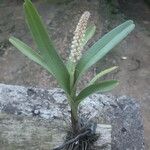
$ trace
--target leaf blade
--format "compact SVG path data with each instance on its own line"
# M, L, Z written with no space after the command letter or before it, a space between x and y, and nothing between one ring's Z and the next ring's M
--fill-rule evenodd
M13 45L26 56L35 62L39 64L49 71L50 73L50 71L47 65L44 61L41 56L30 47L18 39L14 37L10 37L9 40L11 43Z
M134 29L135 25L134 26L133 21L129 20L122 24L117 27L108 33L95 43L82 57L79 61L76 68L76 80L78 80L85 71L93 65L104 56L115 46L122 40Z
M86 44L92 37L95 33L96 29L96 26L94 24L93 26L89 26L86 30L84 39L82 44L83 48Z
M76 102L79 104L83 99L92 94L95 92L99 91L102 92L107 92L111 90L118 85L118 81L114 80L106 80L108 81L103 81L103 82L91 85L82 90L76 98Z
M26 20L28 24L30 30L32 34L32 36L34 40L35 41L41 56L43 57L48 65L49 68L54 76L57 80L61 87L62 87L68 94L70 89L69 86L69 74L66 68L66 67L60 57L57 53L54 47L52 42L49 37L45 27L44 26L42 21L36 9L33 5L30 0L25 0L24 7L25 14L26 16Z
M118 66L115 66L104 70L99 73L90 81L88 85L92 85L93 84L100 78L105 75L118 68Z

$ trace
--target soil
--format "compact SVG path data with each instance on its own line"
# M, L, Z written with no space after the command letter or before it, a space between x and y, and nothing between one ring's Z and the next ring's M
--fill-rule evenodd
M89 46L103 34L122 22L127 19L131 19L135 21L136 25L135 31L118 46L114 48L112 52L100 62L98 62L95 68L90 70L83 79L80 85L80 88L89 81L96 71L98 72L102 69L114 65L119 65L119 69L115 72L105 77L104 79L112 78L119 79L120 85L112 93L116 95L128 95L137 99L141 104L144 120L146 149L150 149L150 120L149 116L150 112L150 53L150 8L141 0L121 1L119 8L108 5L104 7L103 0L101 4L96 0L86 2L84 1L77 1L77 3L61 4L62 5L52 4L48 2L39 0L40 1L33 1L38 8L43 19L48 28L61 55L65 61L69 53L69 44L72 38L73 32L80 16L84 10L89 10L92 15L90 22L96 24L97 28L96 34L92 40L88 45ZM32 40L24 20L22 8L22 2L7 0L2 0L0 4L0 71L0 83L15 84L29 86L35 86L45 88L56 87L57 83L52 76L38 65L34 63L25 57L8 42L9 35L14 35L35 48ZM111 8L112 12L105 13L109 9Z

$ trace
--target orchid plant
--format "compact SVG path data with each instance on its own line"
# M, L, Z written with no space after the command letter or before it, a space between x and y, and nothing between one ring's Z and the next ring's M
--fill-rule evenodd
M102 58L114 47L121 41L133 30L135 26L133 21L129 20L120 25L105 35L100 39L93 45L82 55L82 51L85 45L91 38L94 35L96 28L94 25L87 27L87 23L90 16L90 14L88 11L84 12L80 19L75 31L71 46L70 55L67 62L63 63L62 59L57 52L55 47L49 36L37 11L30 0L25 0L24 7L25 15L28 26L32 34L32 36L37 46L37 50L34 50L30 47L18 39L14 37L10 37L9 41L19 50L25 55L43 67L55 77L58 82L60 86L65 92L69 104L71 109L71 115L72 129L74 134L78 133L80 129L80 125L78 117L78 107L81 102L87 97L97 91L102 92L106 92L111 90L118 85L118 81L114 80L110 80L100 81L98 79L117 68L117 66L114 66L103 71L97 74L88 84L84 89L77 93L77 86L83 74L91 67Z

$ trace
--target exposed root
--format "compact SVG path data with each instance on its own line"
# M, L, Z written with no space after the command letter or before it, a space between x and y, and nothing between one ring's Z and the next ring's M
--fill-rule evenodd
M52 150L92 150L92 149L94 150L93 143L98 139L99 135L96 135L95 130L96 132L96 125L95 123L91 123L86 126L82 127L82 128L77 136L75 136L71 133L73 132L69 132L67 138L66 137L66 142L62 145Z

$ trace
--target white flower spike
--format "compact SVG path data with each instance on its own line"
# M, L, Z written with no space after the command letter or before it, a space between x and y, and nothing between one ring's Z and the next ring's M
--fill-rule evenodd
M81 58L82 52L83 46L82 48L82 43L84 39L86 29L88 20L90 16L90 12L86 11L85 11L82 15L78 23L75 31L74 34L73 40L71 46L71 52L69 58L73 63L75 63Z

